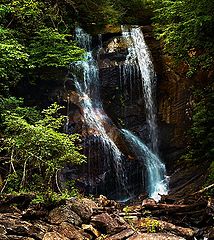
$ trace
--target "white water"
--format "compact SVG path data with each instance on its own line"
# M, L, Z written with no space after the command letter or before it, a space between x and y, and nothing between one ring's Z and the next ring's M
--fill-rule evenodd
M165 165L163 164L158 156L158 135L156 115L156 108L154 100L155 96L154 95L156 84L156 77L150 53L145 41L143 34L140 28L138 27L131 28L130 32L123 27L122 26L123 37L127 39L130 43L130 47L128 49L128 54L126 60L124 64L125 68L123 79L127 80L127 76L133 76L132 72L133 64L138 65L135 69L139 69L141 76L143 92L144 99L146 111L146 120L148 125L149 139L149 145L147 146L136 136L128 130L123 130L124 135L131 144L133 149L138 156L142 161L145 160L145 164L147 172L147 189L149 196L157 200L161 199L159 194L168 194L168 181L167 181Z
M142 83L144 96L144 100L146 109L146 118L148 125L151 148L155 153L158 153L158 135L156 119L156 107L154 102L154 98L156 85L156 77L149 49L148 48L144 39L143 33L139 27L136 27L131 29L131 36L133 40L135 50L141 74Z
M168 185L165 174L164 176L165 171L165 167L164 165L157 156L153 153L151 151L142 141L142 140L135 135L129 131L125 129L122 130L122 131L127 140L130 142L132 148L139 160L143 161L145 165L147 172L148 175L147 180L147 191L149 192L149 196L154 199L158 201L162 197L159 195L163 195L167 194Z
M107 162L107 165L109 168L111 159L113 159L113 163L115 172L117 178L117 182L119 190L123 190L127 192L126 188L127 186L127 177L124 170L122 160L122 154L116 145L108 135L104 126L105 122L111 124L111 120L108 117L104 111L100 97L99 78L99 72L96 61L93 57L91 49L91 37L81 29L77 27L76 32L76 38L80 45L86 49L85 60L79 61L73 65L77 72L83 73L83 79L81 80L80 74L75 76L75 82L76 88L80 97L80 102L82 109L85 122L85 126L87 133L96 137L99 138L100 143L102 146L104 158Z
M132 93L133 88L136 87L136 79L138 79L140 75L140 71L138 63L137 57L134 46L130 31L125 27L123 26L121 26L122 30L122 35L125 40L126 40L126 44L128 45L128 54L127 54L125 62L120 67L120 74L123 81L120 81L120 84L121 88L126 95L128 95L132 103L133 98ZM129 90L128 88L129 85Z

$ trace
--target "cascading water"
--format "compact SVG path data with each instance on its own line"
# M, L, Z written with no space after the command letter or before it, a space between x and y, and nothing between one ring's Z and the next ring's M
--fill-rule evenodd
M142 83L144 96L144 100L146 109L146 118L148 125L149 135L151 146L151 148L157 155L158 151L158 135L156 119L156 108L154 100L154 95L156 84L156 77L152 61L149 50L144 39L143 33L139 27L135 28L131 28L131 36L133 40L135 50L141 74Z
M127 54L125 62L120 67L120 71L121 79L123 79L123 81L120 81L120 86L125 95L129 97L132 103L133 98L132 94L133 90L133 86L134 88L136 84L136 80L139 78L140 74L140 71L135 50L133 43L133 38L132 40L131 34L125 26L121 26L122 30L122 37L127 40L126 41L128 46L128 54ZM129 88L129 92L128 90Z
M123 192L128 193L127 189L127 177L123 165L123 156L119 149L113 141L109 136L105 128L106 123L112 124L111 121L105 113L102 104L100 97L99 80L99 72L96 61L93 57L91 49L91 37L81 29L77 27L76 32L76 38L80 46L85 48L87 51L85 55L85 59L76 63L72 65L72 69L75 69L76 74L74 74L76 88L80 97L80 104L82 108L85 124L85 130L87 134L92 136L95 142L98 138L98 143L101 147L101 150L103 154L103 158L105 159L106 171L109 171L111 164L112 166L111 160L113 161L113 165L117 181L118 192ZM83 74L83 78L81 81L81 71ZM90 162L89 167L90 169Z
M147 177L147 189L149 193L150 197L154 198L156 200L160 200L160 195L164 195L167 194L167 181L165 175L165 167L158 157L158 156L153 153L152 152L142 141L142 140L135 135L129 131L125 129L121 130L128 141L129 141L138 159L145 162L144 163L147 171L148 176Z
M124 135L131 145L138 158L142 160L145 160L145 164L147 172L147 189L149 196L157 200L161 199L159 194L168 194L168 186L167 182L165 165L161 161L158 156L158 135L156 119L156 108L154 100L154 92L156 84L156 78L154 69L152 61L149 50L145 42L143 34L139 27L134 27L129 31L122 29L123 33L123 37L127 39L131 44L128 50L128 54L125 63L125 70L123 73L123 77L126 81L127 76L132 76L133 68L133 63L137 65L136 69L139 68L141 76L144 99L146 111L146 120L148 125L149 137L149 146L147 147L139 138L129 131L124 129L123 131Z

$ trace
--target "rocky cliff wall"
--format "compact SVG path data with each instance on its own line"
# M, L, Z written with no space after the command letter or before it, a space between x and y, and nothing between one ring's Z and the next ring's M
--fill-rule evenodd
M158 116L160 150L162 157L168 164L169 169L173 166L172 162L178 159L183 152L187 144L186 131L190 127L192 97L190 88L192 84L191 80L187 79L185 75L187 70L187 66L183 64L179 66L175 67L170 57L162 54L162 50L159 42L154 39L151 26L145 26L141 28L152 55L155 69L157 76L157 92L156 92ZM145 142L147 138L143 96L141 86L140 79L136 78L132 84L125 82L121 73L121 67L127 54L127 48L119 36L117 37L114 36L104 43L104 50L100 53L99 57L100 75L102 87L102 97L105 109L109 115L117 125L124 126L139 134Z

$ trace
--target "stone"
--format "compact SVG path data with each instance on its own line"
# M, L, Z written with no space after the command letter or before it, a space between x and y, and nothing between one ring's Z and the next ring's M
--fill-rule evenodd
M31 220L31 219L33 220L40 219L44 218L43 219L48 216L48 211L47 209L43 209L36 206L32 206L30 207L22 213L22 219L27 220Z
M8 239L28 239L27 237L25 238L20 236L27 236L32 237L29 239L33 239L34 237L37 239L42 239L42 238L47 230L48 229L42 230L42 226L46 224L42 222L39 227L36 223L32 224L29 222L21 220L21 215L17 214L19 213L13 214L9 213L5 214L7 213L3 214L0 214L0 223L1 221L0 230L0 234L4 235L7 234Z
M6 235L2 234L0 234L0 239L3 240L8 240L8 237Z
M179 237L171 234L161 233L147 233L139 234L141 233L137 233L135 234L129 238L127 239L130 240L143 240L141 239L146 240L185 240L185 238Z
M106 240L120 240L129 238L130 236L134 234L134 231L131 229L126 229L116 234L106 238Z
M207 237L207 239L214 239L214 227L207 227L204 232L204 237Z
M25 225L24 223L24 225L20 223L17 224L9 227L7 229L8 234L14 234L14 235L18 233L18 235L28 235L30 231L30 230L29 226L33 226L31 224L27 224Z
M62 222L64 223L61 223L59 227L57 232L58 232L62 235L70 239L77 240L82 240L83 238L82 234L71 224L66 222Z
M89 225L83 224L82 227L82 229L90 233L95 237L99 237L101 234L98 230L91 225Z
M109 233L114 234L112 233L117 233L125 229L127 227L124 225L122 225L118 223L118 221L113 218L107 213L103 213L92 217L91 223L98 228L103 233Z
M4 225L0 225L0 234L4 234L3 235L7 233L6 229Z
M49 217L48 218L50 222L50 223L55 224L61 224L63 222L68 222L77 226L82 224L82 221L80 217L73 211L71 206L67 205L63 205L63 206L58 207L54 209L49 213Z
M21 236L11 235L9 235L9 237L8 235L6 239L11 240L36 240L34 238Z
M93 211L91 207L90 208L90 204L94 205L96 204L90 203L89 205L89 200L79 199L74 198L74 199L67 201L67 203L74 212L80 216L82 220L88 222L90 219L93 213Z
M30 230L30 232L29 232L31 236L36 238L37 239L42 239L44 236L46 232L57 231L58 227L59 226L53 225L51 225L45 222L38 220L37 221L33 221L33 225Z
M45 234L42 240L68 240L70 239L56 232L49 232Z
M142 206L152 206L150 205L154 206L158 204L157 203L154 199L150 198L146 198L148 199L144 199L142 202Z
M92 200L88 198L84 198L83 197L82 202L88 206L89 208L94 209L92 208L97 208L98 206L98 204Z
M98 199L99 204L104 207L108 207L112 206L117 207L118 205L118 203L117 202L113 200L109 200L106 196L102 195L100 195Z

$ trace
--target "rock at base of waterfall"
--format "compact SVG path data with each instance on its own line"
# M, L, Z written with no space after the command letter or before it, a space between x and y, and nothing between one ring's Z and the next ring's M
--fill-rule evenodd
M133 235L134 234L134 230L130 228L128 229L126 229L114 235L110 235L112 236L106 238L106 240L117 240L126 239Z
M118 221L112 217L107 213L104 213L97 215L93 217L91 221L93 225L94 225L104 232L110 234L118 233L119 232L125 229L126 229L126 225L122 225L121 222Z
M143 240L141 239L148 240L185 240L185 238L179 237L171 234L159 233L147 233L139 234L141 233L137 233L134 235L127 239L130 240Z
M56 232L49 232L45 234L42 240L68 240L70 239Z
M72 211L79 215L83 221L89 221L93 213L92 207L96 207L97 205L91 199L91 202L88 198L87 201L85 198L81 199L82 200L74 198L76 199L72 199L68 201L67 202L67 203L70 207Z
M50 223L55 224L60 224L65 221L75 225L77 226L82 224L82 221L80 217L72 210L71 206L67 205L65 206L61 206L52 210L49 214L49 219Z
M80 232L71 224L66 222L62 222L64 223L61 223L58 229L58 232L62 235L70 239L77 240L82 240L83 238L82 234L80 234Z

